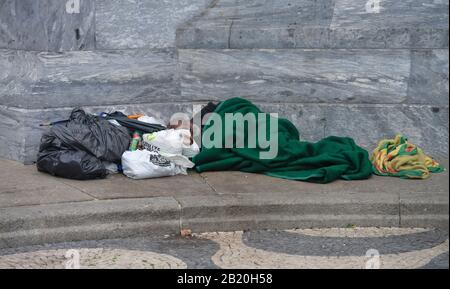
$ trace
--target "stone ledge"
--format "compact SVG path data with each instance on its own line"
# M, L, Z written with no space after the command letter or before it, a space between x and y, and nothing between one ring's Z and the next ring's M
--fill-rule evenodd
M128 223L121 222L115 223L88 225L63 227L53 228L46 228L27 230L23 230L6 233L0 233L0 248L11 248L23 246L79 241L90 240L100 240L114 238L124 238L153 235L158 235L175 234L179 233L179 220L168 220L166 221L132 222Z
M173 198L167 197L157 197L151 198L111 200L68 203L53 204L47 205L6 208L0 209L1 213L0 220L1 225L0 234L21 231L62 228L67 227L90 226L94 227L101 224L134 222L139 223L165 221L176 221L180 219L179 210L179 205Z
M10 199L19 198L18 202L10 201L10 207L0 208L0 248L59 242L120 238L145 235L178 234L181 229L190 229L195 232L270 229L290 229L295 228L360 226L365 227L381 226L386 227L434 227L448 230L448 172L433 175L430 179L418 181L374 176L366 181L338 181L325 185L283 180L260 175L235 172L215 172L177 177L170 179L154 179L135 181L139 186L130 186L131 194L120 183L134 183L119 175L100 181L70 182L37 172L30 167L7 161L0 161L2 169L22 177L12 178L6 174L1 174L0 197ZM49 185L59 182L60 198L54 204L53 194L43 196L37 205L21 205L23 194L17 191L29 190L33 194L44 194L35 187ZM74 202L66 188L89 194L97 186L99 192L104 189L106 182L110 191L102 193L102 199ZM161 191L157 184L165 181L167 190ZM31 180L35 183L20 182L21 178ZM444 166L448 167L448 160L443 160ZM16 192L11 192L11 185L16 188ZM108 196L115 199L109 201Z

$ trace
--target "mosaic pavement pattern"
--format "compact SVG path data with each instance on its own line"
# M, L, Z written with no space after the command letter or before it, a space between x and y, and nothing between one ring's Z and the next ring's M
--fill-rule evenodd
M118 268L149 269L224 268L238 269L245 268L404 268L449 268L449 249L448 232L434 229L368 228L348 228L346 229L311 229L276 231L256 231L195 234L189 237L165 236L160 238L150 237L67 243L0 250L0 268L12 269L17 268Z

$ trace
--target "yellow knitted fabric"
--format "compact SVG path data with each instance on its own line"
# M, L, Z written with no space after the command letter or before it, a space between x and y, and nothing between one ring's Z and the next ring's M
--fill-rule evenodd
M443 167L440 164L430 157L424 154L423 150L410 143L402 135L398 135L393 139L387 139L380 141L373 153L371 159L373 166L374 173L378 175L387 176L392 176L404 178L419 179L425 179L429 177L431 173L436 173L444 171Z

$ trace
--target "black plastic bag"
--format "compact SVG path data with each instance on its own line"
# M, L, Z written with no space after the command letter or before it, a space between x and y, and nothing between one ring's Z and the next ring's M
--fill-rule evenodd
M83 110L77 109L71 113L69 121L63 124L59 124L52 127L49 132L45 133L42 138L38 155L37 166L38 170L57 176L66 178L83 180L101 178L106 177L107 173L103 161L118 163L121 159L122 154L128 149L130 141L130 136L128 130L124 127L115 126L106 120L92 115L87 115Z

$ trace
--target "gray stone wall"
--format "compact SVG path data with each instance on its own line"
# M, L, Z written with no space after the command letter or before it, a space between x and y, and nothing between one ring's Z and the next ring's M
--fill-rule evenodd
M190 110L181 97L177 72L176 29L184 23L203 12L211 0L79 0L79 11L72 4L66 10L67 0L0 0L0 157L18 160L28 163L34 162L42 130L40 123L66 118L73 107L81 106L93 112L121 109L131 112L144 112L157 114L166 120L173 112Z
M0 0L0 157L31 163L35 158L42 129L38 123L65 118L73 107L82 106L91 112L121 109L131 113L143 112L155 114L167 119L174 112L191 110L191 104L242 96L256 102L266 111L275 112L292 120L298 127L304 140L317 140L330 134L354 137L359 144L371 149L379 139L403 133L437 157L448 157L448 0L381 0L379 11L366 11L366 0L79 0L80 7L67 6L68 0Z
M175 48L176 29L196 16L201 14L208 6L212 0L139 0L135 1L115 0L97 0L96 22L96 45L97 49L139 49L143 48L148 49Z
M40 51L51 51L90 50L95 48L95 0L80 0L79 13L74 13L70 14L66 12L66 5L67 1L59 0L0 0L0 49L14 49Z
M207 98L222 100L232 95L245 97L280 112L295 122L301 132L301 137L307 140L316 140L331 134L352 137L360 144L369 149L373 148L379 139L402 133L436 157L448 157L448 100L449 87L448 14L449 2L437 0L382 0L378 1L358 0L309 0L295 1L283 0L253 1L221 0L205 13L178 29L177 38L181 88L183 98L200 100ZM369 5L378 2L379 8Z
M3 105L22 108L35 109L97 105L102 104L145 103L170 99L177 99L180 92L177 86L176 65L174 51L154 51L140 49L136 50L117 50L105 51L101 50L89 51L68 51L63 53L41 52L17 50L0 50L0 60L5 68L0 74L4 80L4 86L0 87L0 100Z

